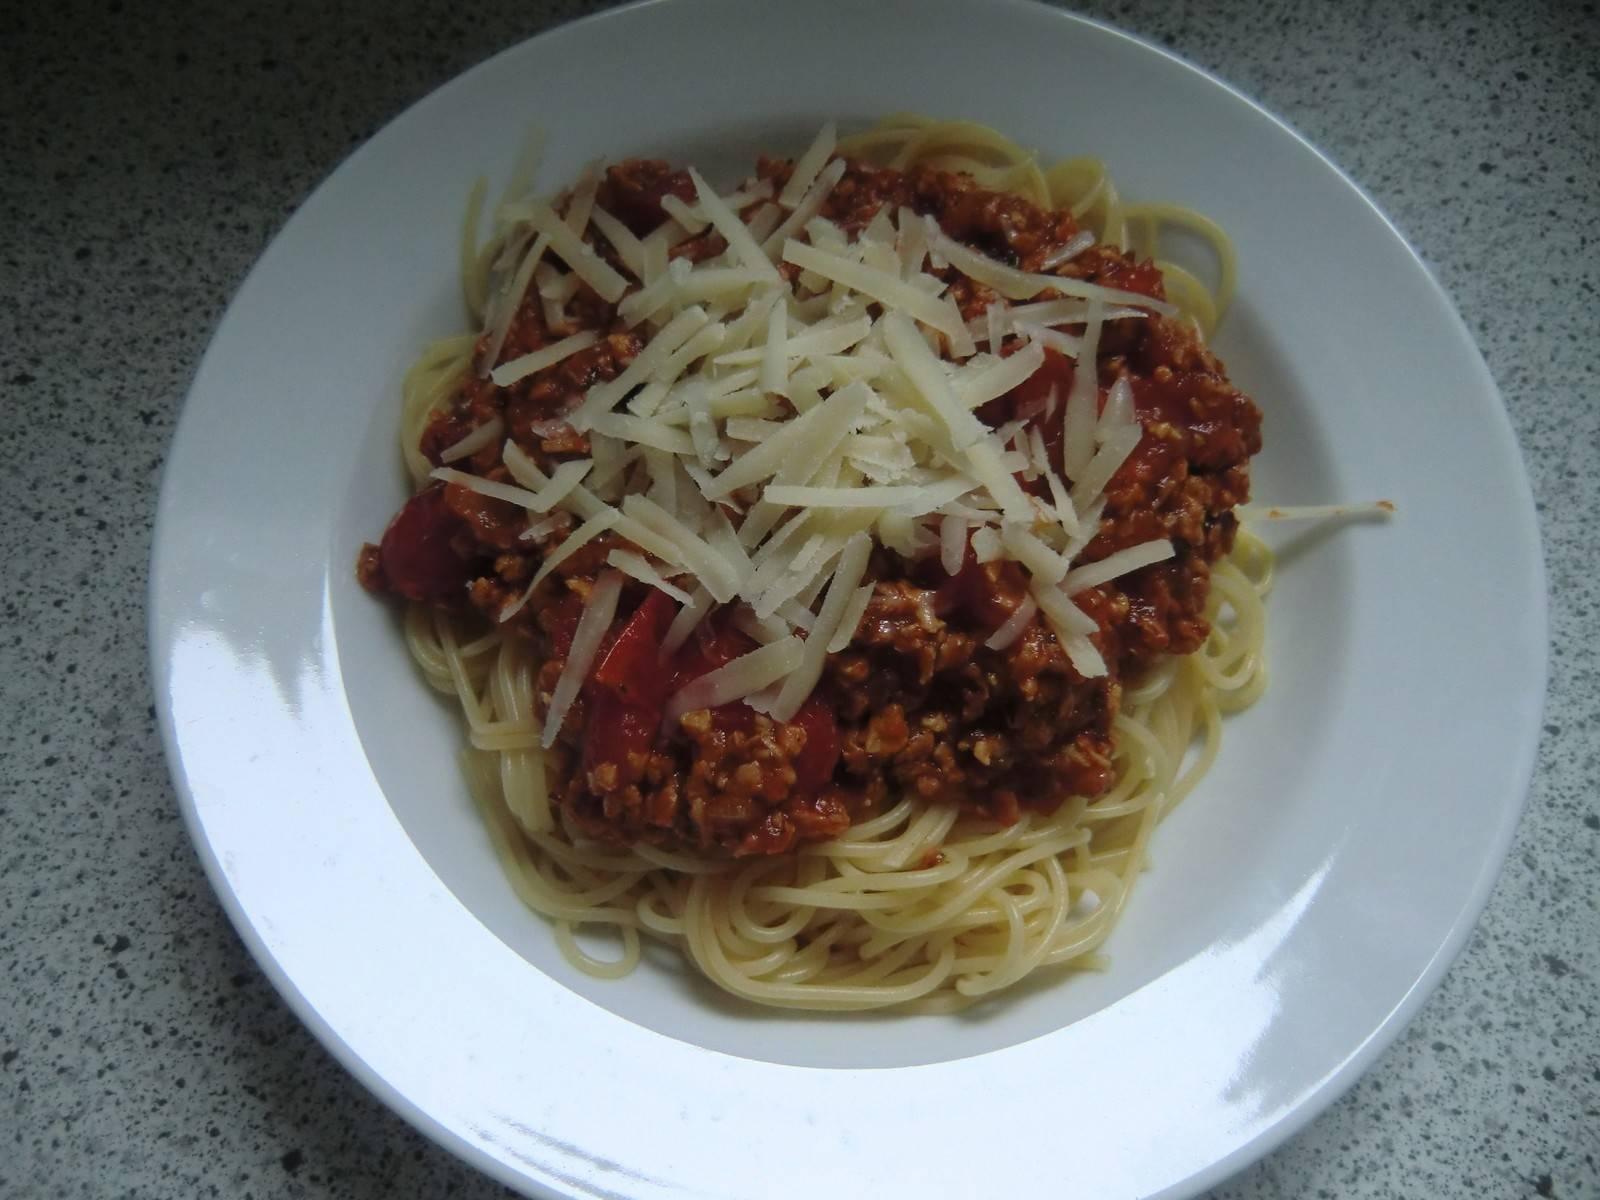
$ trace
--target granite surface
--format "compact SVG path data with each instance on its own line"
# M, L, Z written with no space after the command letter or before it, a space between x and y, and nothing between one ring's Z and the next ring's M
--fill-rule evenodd
M492 52L592 6L551 2L129 3L5 5L0 17L0 514L5 627L0 653L0 1196L484 1197L505 1192L430 1143L375 1101L301 1028L242 949L203 876L179 819L150 708L142 600L158 474L191 375L230 294L294 206L355 146L412 101ZM1526 817L1479 929L1420 1016L1359 1084L1302 1134L1213 1193L1215 1198L1600 1197L1600 664L1592 640L1600 610L1600 382L1596 373L1600 323L1600 22L1594 3L1166 3L1126 0L1084 7L1213 70L1288 119L1342 164L1396 220L1457 300L1503 390L1532 473L1550 574L1553 659L1545 732Z

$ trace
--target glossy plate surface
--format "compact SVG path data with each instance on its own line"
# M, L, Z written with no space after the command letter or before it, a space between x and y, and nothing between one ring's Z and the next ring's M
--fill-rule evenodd
M1444 970L1481 910L1516 823L1531 766L1545 672L1544 590L1531 497L1501 400L1451 304L1395 231L1348 180L1280 123L1216 81L1161 52L1094 24L1022 3L751 5L667 0L570 25L503 53L416 105L356 153L301 207L240 289L197 375L166 469L152 574L151 633L158 702L180 798L206 868L247 943L300 1016L361 1079L411 1121L485 1170L532 1194L569 1196L1021 1196L1067 1175L1083 1195L1188 1196L1267 1150L1330 1102L1392 1037ZM1241 292L1216 347L1267 416L1256 496L1279 504L1392 498L1394 522L1278 539L1282 579L1271 605L1272 688L1256 708L1229 723L1219 767L1156 835L1153 862L1110 944L1107 973L1056 979L966 1016L814 1018L752 1011L695 984L665 955L615 984L576 975L503 880L456 771L461 729L406 659L395 616L354 585L353 559L405 495L395 442L400 374L423 340L461 328L454 247L466 188L481 171L504 179L530 119L551 130L545 182L568 180L590 158L646 154L691 162L729 183L762 151L796 154L829 116L853 127L901 108L985 121L1051 157L1100 155L1127 196L1187 203L1219 219L1239 243Z

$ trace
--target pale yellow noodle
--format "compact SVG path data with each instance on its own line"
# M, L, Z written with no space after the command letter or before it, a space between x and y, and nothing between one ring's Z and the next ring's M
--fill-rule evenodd
M478 250L478 231L487 190L487 180L480 176L470 191L462 226L460 246L460 269L463 301L474 324L481 324L487 297L487 273L481 268L482 257Z

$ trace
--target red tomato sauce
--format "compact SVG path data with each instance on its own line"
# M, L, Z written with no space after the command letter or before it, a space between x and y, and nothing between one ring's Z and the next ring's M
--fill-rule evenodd
M1105 490L1105 510L1084 562L1157 537L1173 541L1174 557L1077 597L1100 628L1095 639L1112 672L1096 680L1079 677L1039 617L1002 651L984 644L1023 602L1028 582L1015 563L978 563L969 548L957 574L946 575L936 555L909 562L879 547L868 566L873 597L849 647L829 656L821 683L791 722L776 722L741 701L667 721L666 704L684 685L756 647L724 611L712 612L672 654L662 648L679 605L663 593L628 580L615 620L559 733L559 801L576 827L595 839L736 855L777 853L837 834L905 794L956 803L1001 821L1104 790L1112 780L1111 724L1120 701L1120 679L1166 653L1188 653L1204 642L1209 566L1233 544L1233 507L1249 498L1248 461L1260 449L1260 414L1185 324L1151 314L1106 323L1095 368L1100 401L1119 376L1128 378L1144 436ZM400 510L378 544L363 548L357 574L374 591L499 621L572 523L526 541L523 511L459 487L429 484ZM643 347L612 306L581 286L561 326L548 327L536 296L515 313L499 362L588 328L602 335L592 347L507 388L473 376L432 420L420 443L430 461L488 420L499 418L516 444L544 470L589 453L588 440L561 422L590 386L616 377ZM933 216L949 236L1022 269L1034 271L1079 231L1070 214L1047 212L958 176L922 168L897 171L852 162L822 213L855 234L886 204ZM613 548L637 548L607 532L561 562L502 629L538 661L536 702L542 714L563 667L585 597ZM639 236L663 222L663 197L694 198L688 175L656 161L634 160L607 169L598 202ZM1079 367L1053 350L1033 377L979 411L992 427L1028 413L1056 470L1062 470L1062 406ZM1096 245L1055 270L1061 275L1162 299L1160 271L1113 248ZM946 268L950 294L970 321L997 298L988 288ZM497 444L453 465L493 480L509 481ZM726 249L713 229L675 244L670 254L698 260ZM781 189L792 168L786 161L762 160L757 174ZM615 249L592 227L586 236L599 256L621 267ZM1042 479L1024 485L1047 500Z

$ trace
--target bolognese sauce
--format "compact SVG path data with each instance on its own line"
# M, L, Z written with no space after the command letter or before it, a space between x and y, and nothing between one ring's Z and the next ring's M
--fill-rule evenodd
M1039 614L999 650L986 644L1019 613L1029 589L1021 567L1003 558L980 563L970 545L953 573L935 556L907 557L877 545L867 565L871 597L847 647L827 657L820 682L792 719L781 723L740 701L667 719L667 700L686 685L757 647L726 608L713 611L672 654L662 649L678 604L663 591L629 580L585 682L560 726L557 795L572 827L613 845L647 844L734 856L776 854L839 834L903 794L952 803L1007 824L1028 808L1050 812L1070 796L1098 796L1112 783L1113 725L1124 681L1164 655L1191 653L1205 641L1210 566L1233 547L1236 506L1249 499L1248 461L1260 448L1260 413L1186 324L1153 311L1106 320L1093 364L1100 404L1116 381L1126 379L1143 435L1104 489L1098 527L1076 561L1088 564L1154 539L1170 539L1173 556L1082 592L1075 601L1093 621L1106 674L1085 678ZM561 560L520 607L527 585L577 523L560 511L531 527L526 510L454 483L432 482L414 496L357 564L368 589L433 606L480 612L511 636L524 640L538 665L536 705L548 708L588 596L612 551L632 546L611 530ZM598 335L592 345L508 387L471 374L425 428L420 449L431 463L492 420L544 472L590 453L590 438L564 421L590 387L616 379L643 350L642 338L590 287L581 283L554 324L532 289L513 317L496 361L505 362L586 330ZM853 236L887 208L932 217L947 236L1011 267L1104 285L1162 301L1162 277L1153 264L1102 244L1055 262L1081 236L1073 217L926 166L897 170L850 160L820 214ZM1036 426L1056 471L1063 470L1062 422L1055 400L1070 393L1081 365L1052 349L1032 377L978 411L985 424ZM596 201L637 235L666 220L665 198L693 198L691 177L657 161L633 160L607 169ZM965 320L978 321L999 297L982 282L933 263ZM452 465L489 480L509 480L500 437ZM682 238L669 253L698 262L728 248L714 227ZM757 178L781 190L793 168L787 161L761 160ZM619 251L597 228L585 238L603 260L620 267Z

